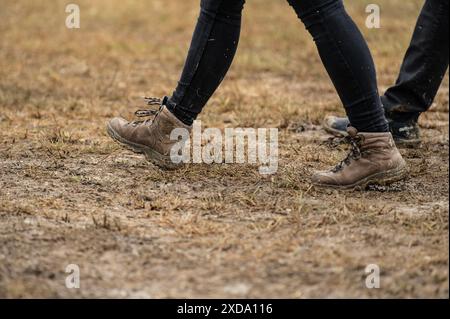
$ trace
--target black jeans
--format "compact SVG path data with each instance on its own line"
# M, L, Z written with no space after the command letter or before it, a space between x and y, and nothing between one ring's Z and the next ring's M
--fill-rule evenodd
M360 31L346 12L341 0L287 0L313 37L324 65L335 86L351 122L361 132L387 132L388 128L378 91L375 67L368 47ZM193 38L182 76L177 88L168 102L168 108L179 118L188 125L192 123L220 84L228 71L236 52L240 33L242 12L246 0L201 0L201 12Z
M449 66L449 0L427 0L424 6L416 26L414 34L400 71L400 74L395 86L388 89L382 99L384 107L388 116L394 120L404 122L417 121L421 113L427 111L432 104Z

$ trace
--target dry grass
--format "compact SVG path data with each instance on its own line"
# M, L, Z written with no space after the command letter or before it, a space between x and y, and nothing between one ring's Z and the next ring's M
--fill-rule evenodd
M314 297L448 297L448 77L443 85L433 110L421 119L425 140L422 148L402 151L412 167L411 179L393 187L353 193L317 190L308 185L311 170L328 166L344 155L344 150L330 148L320 142L324 137L323 132L298 129L318 125L325 114L342 112L338 99L318 59L313 43L286 3L268 0L248 1L242 39L237 59L228 77L201 117L204 125L218 127L280 127L280 171L271 178L262 178L254 167L193 165L172 173L160 171L137 156L120 149L107 138L103 125L109 118L119 114L130 117L140 96L169 94L177 81L197 14L199 0L173 1L151 0L79 0L82 10L82 30L72 31L65 29L64 1L1 0L0 25L0 297ZM379 0L383 10L383 28L379 30L364 29L377 63L381 89L393 83L422 1ZM365 266L372 263L380 265L382 272L382 289L370 291L364 287ZM81 267L81 290L65 289L65 267L73 262ZM364 6L371 1L347 1L348 9L361 27L365 18Z

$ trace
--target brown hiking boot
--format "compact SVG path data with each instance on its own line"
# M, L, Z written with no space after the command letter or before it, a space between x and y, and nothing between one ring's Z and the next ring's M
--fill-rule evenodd
M154 98L146 98L148 105L160 105L160 110L147 110L137 111L136 114L139 117L154 116L154 118L144 121L137 121L129 122L122 118L115 118L110 121L107 126L107 131L111 138L121 145L134 152L144 154L149 161L160 167L168 169L172 169L180 166L171 160L171 149L179 141L170 139L171 132L176 128L185 129L190 133L191 127L184 124L169 111L165 105L166 99L162 101Z
M339 189L364 189L369 185L373 184L382 185L387 185L405 178L408 172L407 165L396 147L391 133L358 133L354 127L348 127L348 135L345 139L352 147L351 151L345 160L330 171L322 172L318 172L311 178L314 185L322 187L327 187Z

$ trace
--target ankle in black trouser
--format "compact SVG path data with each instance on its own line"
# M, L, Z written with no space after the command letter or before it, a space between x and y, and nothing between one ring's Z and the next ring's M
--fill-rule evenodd
M387 115L394 120L402 122L417 121L420 114L427 111L432 104L445 75L449 65L449 0L427 0L422 10L416 26L410 46L407 51L396 85L388 89L382 99Z
M375 66L367 44L358 28L346 12L341 0L288 0L313 37L316 44L323 63L329 74L345 108L351 124L361 132L388 132L388 126L382 109L378 91Z
M168 109L187 125L191 125L221 83L230 67L237 50L241 27L242 11L246 0L201 0L201 11L181 78L175 91L168 102Z
M366 43L358 29L346 12L340 0L289 0L290 5L294 8L313 36L324 64L338 92L353 126L363 132L387 132L388 128L381 105L376 83L376 73L372 57ZM177 88L169 102L169 108L173 113L187 124L192 123L221 82L229 68L237 48L240 31L241 13L245 0L204 0L201 5L202 9L183 74Z

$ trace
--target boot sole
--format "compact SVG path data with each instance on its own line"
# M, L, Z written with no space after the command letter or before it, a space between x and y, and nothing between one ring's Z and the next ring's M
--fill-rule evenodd
M123 147L135 153L145 155L146 159L153 164L161 168L169 170L173 170L180 167L180 164L176 164L172 162L170 156L166 156L159 153L147 146L134 143L123 138L108 124L107 127L107 132L110 137L117 143Z
M412 139L408 140L400 139L395 139L395 137L394 136L394 140L397 146L401 148L413 148L421 145L422 141L419 139ZM330 126L324 121L322 125L323 129L328 133L336 137L340 138L348 136L348 133L335 129Z
M385 172L378 173L365 178L351 185L344 185L318 184L313 184L314 186L322 188L330 188L340 190L354 190L352 191L361 190L365 190L370 185L387 186L391 184L405 179L409 171L406 165L401 167Z

